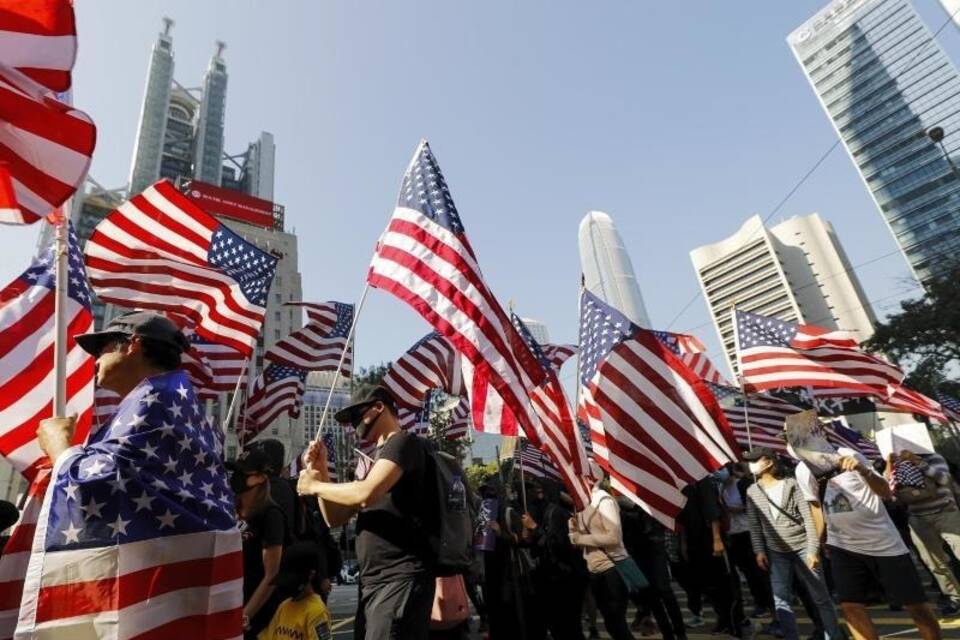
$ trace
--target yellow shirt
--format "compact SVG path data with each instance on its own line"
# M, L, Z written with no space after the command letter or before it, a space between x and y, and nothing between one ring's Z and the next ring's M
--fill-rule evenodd
M313 594L300 600L286 599L279 606L269 624L258 636L258 640L327 640L331 639L330 615L320 595Z

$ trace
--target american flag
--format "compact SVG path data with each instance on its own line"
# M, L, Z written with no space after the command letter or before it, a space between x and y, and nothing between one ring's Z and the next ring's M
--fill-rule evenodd
M264 359L274 363L296 367L309 371L335 371L348 344L347 337L353 321L354 306L336 301L321 304L311 304L307 307L309 320L304 327L292 333L278 342L265 354ZM340 374L348 378L352 369L352 357L348 351Z
M241 631L243 563L240 536L222 462L216 452L216 435L206 426L189 379L181 370L147 378L125 397L114 420L81 448L69 450L59 462L40 511L22 601L17 637L109 638L188 637L239 638Z
M858 432L845 426L838 420L833 420L828 424L823 425L825 438L832 444L837 447L844 447L852 449L858 452L870 460L882 458L881 454L876 444L866 438Z
M704 352L705 348L701 341L694 336L686 334L680 334L664 331L651 331L654 335L677 355L700 379L712 384L731 386L719 372Z
M450 420L444 432L444 437L448 440L457 440L466 437L471 428L471 420L469 400L467 396L462 396L457 406L451 411Z
M236 349L246 358L252 355L263 322L268 292L278 259L243 239L176 190L169 181L161 180L110 213L96 228L85 247L88 275L99 300L125 307L152 309L185 316L193 322L196 332L204 339Z
M0 222L7 224L31 224L49 214L73 195L85 179L96 143L96 127L88 115L59 100L51 91L8 65L0 50ZM0 9L0 29L9 17L5 9ZM0 49L5 44L0 36Z
M428 392L421 406L412 409L401 406L398 406L398 422L401 429L412 432L417 435L428 435L431 430L431 417L432 392Z
M76 58L77 44L75 19L72 4L69 0L0 0L0 63L15 68L39 84L53 91L64 92L71 87L71 72Z
M15 469L31 480L38 467L50 464L37 442L36 433L40 420L53 416L55 315L55 242L51 244L41 255L33 260L29 268L0 292L0 452ZM73 336L94 330L90 304L91 294L87 281L76 235L68 222L67 234L68 254L68 287L64 320L67 324L66 367L67 415L78 415L75 442L82 442L91 428L94 399L95 360L77 345Z
M247 365L247 359L238 351L230 347L206 340L194 332L189 338L191 347L183 359L184 367L194 378L194 373L187 364L188 357L193 360L207 377L201 380L198 392L202 399L210 398L215 399L218 393L234 391L241 377L246 378L245 369Z
M119 394L108 389L96 386L94 396L93 426L91 430L96 431L108 425L117 411L122 398Z
M765 394L753 394L745 397L738 389L724 385L708 384L719 402L732 429L737 442L743 449L760 446L767 446L781 453L786 453L786 442L784 436L784 422L787 416L803 411L804 408L781 399ZM746 426L749 419L749 434ZM744 410L746 404L746 415Z
M957 399L941 391L937 391L936 394L937 398L940 403L946 417L951 421L956 423L960 423L960 400Z
M719 405L704 383L666 346L651 332L634 325L623 315L585 289L581 297L580 343L581 347L580 367L581 401L590 426L595 459L610 472L612 485L626 495L671 529L685 502L683 487L708 475L726 463L737 459L736 447L730 427Z
M327 469L329 476L332 481L339 481L339 476L337 462L337 449L334 435L330 430L323 434L322 439L327 451Z
M463 395L465 391L461 370L459 354L445 338L436 332L431 332L419 340L390 366L380 383L390 391L400 407L415 410L424 404L428 395L432 390L439 389L451 395Z
M550 363L551 367L555 372L559 372L565 362L577 353L579 349L578 345L567 344L559 345L546 343L541 346L545 356Z
M256 380L241 414L242 427L238 435L241 444L246 443L262 431L274 420L284 414L295 418L299 416L305 390L305 383L308 371L284 365L269 364Z
M904 375L900 369L880 358L857 349L857 343L848 333L785 321L735 309L735 333L740 370L745 390L749 392L788 387L811 387L820 389L819 396L834 388L838 395L865 394L886 397L888 393L887 385L899 385Z
M504 311L487 286L444 178L427 142L421 141L404 176L393 217L378 243L367 277L370 285L388 291L414 308L461 353L470 391L475 429L498 430L504 424L515 434L518 427L535 434L537 418L528 399L528 390L543 382L545 372L524 346ZM504 423L501 418L500 403L520 423Z
M877 409L883 411L903 412L925 416L941 423L947 422L948 420L940 403L920 393L900 385L892 386L890 396L877 401Z
M558 482L563 482L562 477L560 472L546 454L524 439L514 451L514 457L522 467L524 475L528 475L538 478L552 480Z

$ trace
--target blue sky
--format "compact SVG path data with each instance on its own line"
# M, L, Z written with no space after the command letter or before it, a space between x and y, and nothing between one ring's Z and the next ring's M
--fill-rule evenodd
M164 15L172 17L177 79L186 86L198 86L217 39L225 40L229 80L226 119L227 151L238 152L263 129L274 133L277 145L276 200L286 206L288 228L297 229L305 299L351 301L358 298L374 243L389 218L403 171L420 137L430 139L489 283L502 302L513 299L518 313L547 321L554 341L574 341L577 333L577 224L590 208L612 214L629 249L653 323L664 329L698 290L688 254L691 248L729 236L753 213L768 214L836 138L786 43L787 34L826 3L820 0L703 2L529 0L525 2L236 2L77 0L80 53L74 76L76 105L95 117L100 134L91 174L105 186L120 186L128 176L149 53ZM911 289L907 267L845 152L839 147L771 221L816 211L832 223L855 266L867 292L882 317ZM394 358L429 329L415 313L382 292L373 291L359 323L358 360L363 364ZM5 229L7 254L0 267L3 282L23 270L33 249L37 229ZM673 324L673 330L694 330L722 362L705 305L698 300ZM934 31L947 17L935 0L915 0L922 17ZM953 61L960 56L958 32L949 25L940 39Z

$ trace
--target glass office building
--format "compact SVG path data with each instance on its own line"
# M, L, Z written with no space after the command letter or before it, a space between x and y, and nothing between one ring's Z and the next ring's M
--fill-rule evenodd
M788 36L788 43L919 282L928 283L950 261L960 259L960 174L927 132L939 126L946 132L943 142L947 156L954 157L960 144L960 79L955 68L907 0L835 0Z

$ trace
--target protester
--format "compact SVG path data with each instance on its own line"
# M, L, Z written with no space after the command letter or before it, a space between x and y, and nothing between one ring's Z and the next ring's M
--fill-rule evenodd
M286 516L271 496L270 483L271 459L261 448L246 449L237 460L227 465L232 472L230 482L236 497L238 515L243 522L244 592L244 618L245 638L255 638L269 623L283 598L282 594L276 590L273 581L279 569L284 548L292 542L292 532L288 529Z
M807 502L811 503L813 518L822 517L826 524L827 540L835 591L848 625L856 640L879 638L866 607L871 593L879 586L890 600L906 608L913 618L921 637L930 640L941 637L939 624L926 600L924 590L908 551L883 505L883 500L893 495L886 479L874 472L862 454L841 446L838 469L822 478L815 477L806 463L802 462L796 467L796 480Z
M731 564L739 572L743 574L753 599L754 607L750 617L757 618L768 616L773 607L773 600L768 576L757 566L752 548L746 503L746 494L753 477L745 471L744 464L728 464L720 473L720 500L726 516L725 544Z
M427 519L425 499L426 448L415 435L401 430L393 397L385 388L378 387L366 398L338 412L335 417L340 423L352 423L360 439L378 443L373 466L363 480L339 484L331 482L327 469L327 452L321 441L313 441L305 455L305 469L301 472L298 487L299 494L317 496L324 517L330 527L344 525L358 510L356 547L360 571L360 604L356 623L357 637L373 640L390 637L427 638L436 582L431 567L431 550L421 523Z
M496 520L490 523L490 529L494 535L493 548L484 554L484 597L488 610L490 640L496 640L516 638L527 640L528 611L533 609L531 602L534 596L531 562L527 550L520 547L520 539L523 531L522 514L516 494L509 487L496 491L493 486L487 486L483 497L496 499L499 504Z
M164 316L150 312L132 312L114 318L102 331L74 337L78 345L96 358L97 385L122 397L113 419L81 445L71 446L75 418L54 418L43 420L37 433L40 445L54 467L44 508L49 508L49 523L70 527L65 553L84 552L84 558L71 571L68 580L80 579L77 570L96 579L97 593L136 597L123 589L132 576L126 561L132 558L143 567L142 575L172 575L163 571L165 549L181 548L190 570L177 575L177 584L194 596L173 609L168 604L186 599L173 593L176 599L152 598L131 601L144 617L161 616L184 637L209 637L215 633L235 638L240 632L241 593L231 588L235 577L228 557L241 546L222 462L217 452L216 436L201 418L200 404L186 373L180 369L181 355L190 345L175 324ZM99 637L116 634L123 620L111 604L97 601L97 615L60 620L57 629L47 628L56 637ZM232 615L212 619L206 615L213 606ZM52 569L50 561L37 573L34 586L47 579L39 573ZM24 592L24 602L38 598L29 585ZM56 545L63 544L62 532L49 528L57 536ZM45 547L44 532L38 528L39 544Z
M271 582L278 592L289 596L280 603L268 625L258 636L258 640L327 640L331 639L330 615L322 597L318 594L323 576L318 560L321 551L311 542L298 542L284 550L279 569Z
M560 504L560 486L548 480L532 481L528 498L529 511L522 516L524 544L530 546L534 563L532 573L535 615L531 616L534 625L528 624L529 640L543 640L548 631L553 640L583 640L581 619L583 599L588 577L581 553L571 544L568 533L568 523L572 514Z
M717 618L717 622L711 632L715 634L726 634L739 637L745 623L740 586L728 568L722 536L722 513L716 481L708 477L684 487L683 493L687 496L687 501L678 518L683 539L681 547L691 568L691 579L696 581L711 603Z
M757 447L746 453L743 458L750 463L750 472L758 479L747 491L747 515L752 546L758 567L770 572L776 615L785 640L797 640L799 636L793 606L795 580L799 582L815 603L825 640L835 640L843 637L830 596L819 568L819 540L809 505L798 488L795 478L785 477L777 462L777 455L771 448Z
M941 610L943 615L952 615L960 611L960 585L951 567L951 562L944 545L948 545L955 557L960 557L960 510L954 497L952 476L944 458L938 454L918 455L905 449L898 455L892 451L887 458L885 476L892 484L896 501L907 506L912 540L925 566L929 569L947 600Z
M600 611L607 631L614 640L630 640L634 637L627 622L628 589L616 567L615 562L626 560L629 556L623 544L619 508L611 495L603 489L599 480L592 489L590 504L569 521L569 538L574 545L583 547L583 552L590 575L590 585L597 607ZM592 477L603 477L602 470L591 460Z
M697 575L696 569L691 565L687 556L685 537L683 531L667 531L665 537L665 546L670 564L670 573L684 591L686 598L686 606L692 617L684 624L688 628L698 628L703 626L702 607L703 593L701 585L701 580Z
M258 439L249 445L248 448L262 451L268 461L267 474L270 480L270 495L273 501L279 506L285 517L288 530L294 533L294 538L298 529L297 516L298 509L297 504L298 498L296 490L292 483L280 475L285 467L285 447L281 441L274 439Z

